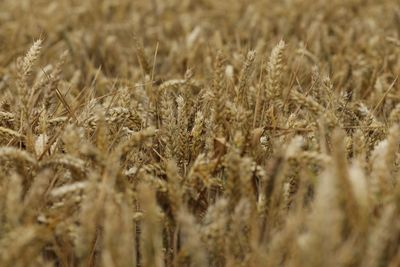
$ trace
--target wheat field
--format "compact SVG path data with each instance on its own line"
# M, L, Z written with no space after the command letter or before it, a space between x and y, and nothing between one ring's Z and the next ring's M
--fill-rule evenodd
M370 267L400 267L400 83L400 1L391 0L204 0L0 0L0 267L140 267Z

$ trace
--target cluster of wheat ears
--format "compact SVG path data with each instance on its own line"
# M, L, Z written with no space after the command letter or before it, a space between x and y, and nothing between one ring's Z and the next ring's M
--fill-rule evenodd
M155 0L151 1L111 0L1 0L0 5L0 267L54 266L155 267L263 267L274 266L307 267L400 266L400 86L397 78L400 73L400 6L397 0L250 0Z

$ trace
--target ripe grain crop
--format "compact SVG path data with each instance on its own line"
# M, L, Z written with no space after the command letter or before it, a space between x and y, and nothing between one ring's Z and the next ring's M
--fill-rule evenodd
M63 267L180 267L261 267L270 266L311 267L400 266L400 84L400 5L397 0L213 0L84 0L1 0L0 5L0 267L58 266Z

